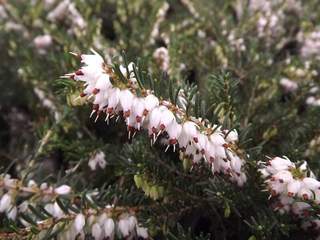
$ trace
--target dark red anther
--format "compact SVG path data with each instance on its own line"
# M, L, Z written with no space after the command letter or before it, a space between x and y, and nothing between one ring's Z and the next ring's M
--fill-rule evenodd
M99 104L93 104L93 110L98 110L99 108Z
M142 117L138 116L136 116L136 122L139 123L142 121Z
M228 148L230 146L226 143L224 143L223 146L224 148Z
M198 143L198 139L199 138L195 137L193 139L195 143Z
M169 142L170 145L174 145L177 144L177 140L175 139L170 139Z
M149 112L146 108L143 112L143 115L146 116L147 116Z
M107 107L107 113L111 114L113 111L113 107L109 107L108 109Z
M75 80L75 75L73 73L71 76L70 74L70 79Z
M201 154L205 155L203 154L205 154L205 150L203 149L201 149Z
M310 212L307 210L303 210L303 214L305 218L306 217L310 216Z
M94 88L92 92L94 95L98 94L100 91L100 89Z
M86 94L82 92L81 94L80 92L80 97L84 97L88 94Z
M135 128L134 127L129 125L128 128L129 133L130 132L134 132L135 130Z
M307 194L303 194L303 196L302 194L303 198L305 201L309 199L307 198L309 198Z
M124 112L124 117L128 118L130 115L130 110L128 110Z
M152 127L152 131L155 135L158 131L155 127Z
M164 130L165 129L165 125L164 124L160 124L160 130Z
M84 75L84 73L80 70L78 70L74 73L79 76Z

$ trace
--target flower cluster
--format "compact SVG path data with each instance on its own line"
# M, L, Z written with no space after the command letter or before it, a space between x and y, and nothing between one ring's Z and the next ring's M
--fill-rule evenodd
M105 159L105 156L104 152L100 151L95 153L91 156L91 157L88 162L88 167L89 165L90 169L94 171L95 170L99 167L102 169L104 169L105 168L107 163Z
M39 239L43 236L47 234L48 229L53 228L54 231L63 226L63 230L59 232L58 239L64 240L80 239L84 239L85 234L91 234L96 240L109 239L114 239L115 235L125 238L139 237L143 239L148 239L148 233L147 229L140 226L136 218L134 209L118 207L108 205L103 208L99 207L93 208L79 208L74 199L71 207L64 206L56 199L63 196L71 195L72 189L67 185L63 185L54 188L43 182L40 186L31 179L25 187L21 181L8 175L0 175L0 213L5 213L8 219L14 221L18 220L25 228L18 229L19 235L21 236L31 231L35 224L39 232ZM9 233L3 232L0 235L0 239L10 239L14 233ZM86 193L86 198L92 202L92 197L98 193L96 192ZM39 210L35 210L39 205L43 205L44 213L34 213ZM17 206L17 201L22 203ZM23 216L29 216L28 220ZM21 199L25 200L21 202Z
M120 66L121 76L118 76L113 69L107 66L100 55L95 52L90 55L80 55L81 61L84 65L78 70L73 73L67 74L64 76L84 83L84 88L83 92L80 96L89 99L93 99L93 109L91 116L96 115L96 122L104 113L106 117L105 120L109 121L110 118L123 116L127 126L129 138L133 137L137 131L143 129L147 130L151 140L151 144L154 144L160 136L166 137L167 151L171 146L175 152L177 145L184 154L184 156L189 158L196 164L203 160L210 165L213 173L222 173L227 175L241 186L246 180L246 176L242 169L244 161L235 144L238 140L238 135L236 131L222 130L220 126L212 125L206 121L187 116L184 110L166 100L161 100L153 94L151 90L145 89L138 84L137 77L134 72L135 68L133 62L126 66ZM123 79L123 78L127 79L125 83L116 80Z
M0 194L1 198L0 203L0 213L4 212L9 219L16 220L18 213L23 212L27 210L29 204L33 204L39 202L46 202L50 201L58 196L66 195L71 192L71 188L67 185L62 185L58 187L54 187L50 186L46 183L42 183L39 187L32 179L28 182L27 186L23 186L21 181L17 179L12 178L9 174L4 175L0 175ZM17 205L17 199L22 196L26 198L26 197L30 197L30 201L26 200L19 205Z
M313 222L313 219L308 219L312 211L312 204L320 204L320 182L315 177L313 173L308 170L306 162L304 162L299 166L292 162L286 157L281 158L276 156L275 158L271 159L265 163L263 163L260 172L265 179L266 177L267 191L270 191L271 197L276 197L276 201L274 208L282 213L289 212L302 219L306 222Z
M158 65L159 65L160 69L164 72L169 72L170 64L170 58L169 54L168 49L164 47L160 47L155 50L153 54L153 57Z
M44 35L40 35L34 38L33 42L39 54L43 54L42 55L47 53L47 49L52 45L53 41L51 35L46 34Z
M164 1L164 2L160 8L159 9L156 16L156 21L155 21L151 31L150 38L150 43L153 44L157 41L156 40L160 37L160 27L161 23L165 20L167 13L170 7L169 3L166 1Z
M301 56L306 59L310 59L310 58L314 57L317 59L319 59L320 42L320 31L318 30L310 33L306 33L300 32L298 35L298 39L302 45L300 52Z
M47 16L48 20L55 23L60 21L64 21L68 23L69 23L70 27L69 33L75 31L75 29L84 29L87 25L87 24L82 16L76 8L75 3L74 3L69 0L64 0L60 2L59 3L59 4L49 12ZM54 5L54 1L45 1L44 3L44 7L48 9L49 9Z
M67 225L59 235L59 239L64 240L81 239L85 239L85 235L89 234L96 240L108 239L113 240L117 236L122 239L133 239L137 237L140 239L147 239L149 238L147 229L139 225L137 219L132 213L125 212L116 217L112 215L118 210L111 206L106 206L106 208L97 210L93 209L87 209L80 213L76 213L71 211L68 213L64 213L57 203L46 206L46 210L55 217L56 221L64 222L68 221ZM59 228L59 224L54 227ZM43 230L43 234L47 233Z

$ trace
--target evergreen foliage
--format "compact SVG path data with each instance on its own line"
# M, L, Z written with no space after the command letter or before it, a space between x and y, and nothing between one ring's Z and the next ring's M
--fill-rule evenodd
M318 1L278 0L273 1L247 0L166 0L60 0L0 1L0 47L1 51L0 86L0 199L8 192L14 195L17 207L27 199L26 211L18 210L17 216L13 217L11 210L2 211L0 202L0 239L72 239L65 232L80 214L85 214L87 224L89 215L100 215L105 212L117 223L116 239L125 237L120 228L120 221L132 215L139 221L134 235L127 239L138 239L138 227L148 228L148 239L315 239L320 231L302 227L303 220L290 212L281 213L272 209L276 198L269 193L259 170L262 161L285 155L299 165L305 160L315 176L320 174L319 154L320 146L319 110L320 8ZM125 66L128 74L130 61L136 63L133 73L139 85L152 90L159 99L168 100L185 111L187 116L205 119L206 123L221 125L227 136L235 128L239 134L235 152L245 160L246 183L241 187L229 180L225 174L214 174L208 165L203 163L196 164L171 148L165 152L166 144L161 139L151 146L148 131L142 131L133 138L128 138L126 123L113 117L108 125L101 116L95 123L95 117L89 118L92 108L90 101L78 97L83 91L83 84L60 76L80 68L80 60L68 52L88 54L91 48L98 52L124 85L128 79L121 71L121 66ZM45 182L54 189L68 184L72 190L66 194L53 193L46 201L40 185ZM59 219L45 207L49 203L57 204L67 217ZM312 206L310 211L313 219L319 219L319 205L308 200ZM92 239L92 229L83 228L84 235L78 234L77 239ZM15 180L14 187L4 188L7 173Z

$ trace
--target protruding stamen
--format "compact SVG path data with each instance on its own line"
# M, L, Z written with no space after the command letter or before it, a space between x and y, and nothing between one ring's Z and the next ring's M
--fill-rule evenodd
M165 150L166 153L168 149L169 149L170 145L167 145L166 149Z
M92 111L89 118L93 118L92 117L97 110L92 110Z

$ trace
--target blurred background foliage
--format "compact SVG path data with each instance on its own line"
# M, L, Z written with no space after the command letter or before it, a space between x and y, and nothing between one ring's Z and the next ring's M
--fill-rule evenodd
M320 173L319 155L320 145L319 117L320 101L319 91L320 9L318 1L278 0L271 1L253 0L193 0L73 0L32 0L28 1L12 0L8 1L2 0L0 7L0 47L1 51L0 86L0 164L2 171L21 178L72 184L78 191L99 188L101 195L100 202L106 204L117 196L117 203L130 206L140 205L145 206L138 216L149 228L151 235L156 239L299 239L306 236L291 217L275 213L271 210L267 194L261 191L262 182L255 170L257 161L265 160L265 156L279 156L286 155L293 160L307 160L316 175ZM77 68L79 61L67 52L88 53L90 48L96 49L108 61L122 61L121 50L125 51L129 61L143 60L145 69L161 84L160 91L162 96L168 96L168 89L181 87L186 97L194 87L199 91L198 97L189 98L192 106L190 111L228 128L236 128L240 134L240 146L247 154L248 183L242 188L235 187L219 176L213 176L205 166L190 166L186 163L181 164L178 153L165 152L161 143L151 148L145 133L129 142L124 124L112 122L108 126L102 119L96 123L88 117L91 111L89 106L74 100L81 90L76 84L58 77ZM106 154L107 168L93 171L88 168L88 160L96 151L102 151ZM171 63L164 74L154 53L159 47L165 47ZM47 36L47 41L39 41L39 37Z

